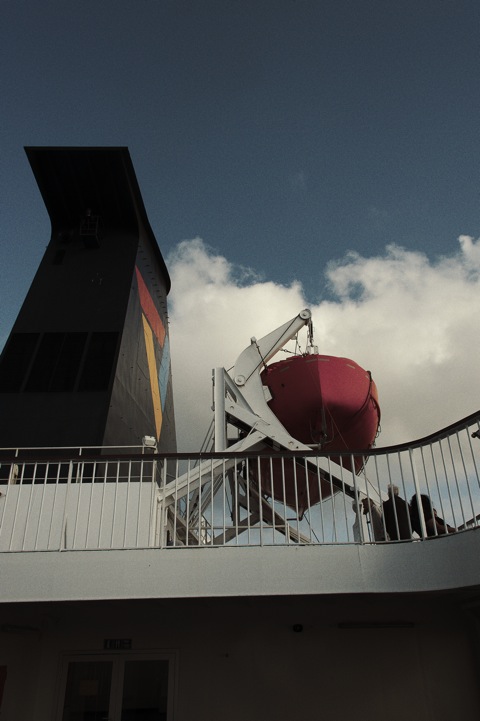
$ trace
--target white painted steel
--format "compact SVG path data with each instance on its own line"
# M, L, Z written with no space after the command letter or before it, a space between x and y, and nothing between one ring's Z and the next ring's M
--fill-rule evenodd
M470 588L477 591L480 586L480 532L460 533L423 543L295 545L252 547L226 547L156 549L134 549L93 551L0 553L0 602L43 602L108 599L189 598L287 596L322 594L353 594L426 593Z

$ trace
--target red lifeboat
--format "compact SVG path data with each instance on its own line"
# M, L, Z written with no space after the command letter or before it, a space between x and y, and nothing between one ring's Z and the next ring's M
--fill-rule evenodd
M377 435L380 421L380 411L376 386L370 374L349 358L315 355L296 356L270 365L261 374L262 383L269 388L272 397L268 405L287 431L297 440L305 444L316 446L322 452L367 450L371 448ZM274 498L303 513L306 508L331 495L330 483L321 480L316 472L306 472L304 464L283 462L279 459L272 465L262 462L262 483L264 490ZM332 456L331 460L352 470L350 457ZM363 468L363 459L359 456L354 463L356 474Z

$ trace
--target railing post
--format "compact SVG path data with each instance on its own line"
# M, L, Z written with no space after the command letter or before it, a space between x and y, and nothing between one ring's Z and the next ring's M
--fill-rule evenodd
M151 480L151 496L150 507L151 505L150 521L149 547L155 547L156 527L156 523L157 509L155 489L156 483L156 461L152 461ZM142 462L142 468L143 466L143 460Z
M409 454L415 490L415 494L417 499L418 512L420 524L422 532L422 537L424 540L427 536L427 532L422 502L420 497L421 493L415 461L413 455L413 449L409 447Z
M354 457L352 453L350 456L350 468L352 476L352 480L355 496L353 503L355 504L353 509L356 514L356 521L354 525L359 533L359 544L365 544L365 527L368 522L367 518L362 511L362 506L360 502L359 491L355 472ZM342 471L341 476L343 481L343 466L341 466Z
M64 510L61 529L60 542L59 551L66 550L67 532L67 520L68 516L67 511L67 507L69 495L70 486L72 482L73 472L73 462L71 459L69 462L69 468L67 478L65 497Z

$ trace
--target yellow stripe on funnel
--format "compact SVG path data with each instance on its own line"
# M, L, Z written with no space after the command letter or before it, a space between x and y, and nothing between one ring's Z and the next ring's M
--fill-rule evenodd
M146 318L142 312L142 319L144 331L148 364L152 397L154 411L157 441L160 437L160 433L162 424L162 414L160 394L157 370L155 356L153 334Z

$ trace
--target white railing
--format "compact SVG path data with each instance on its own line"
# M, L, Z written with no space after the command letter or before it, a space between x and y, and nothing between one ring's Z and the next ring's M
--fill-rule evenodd
M162 455L135 448L109 449L0 449L0 552L112 549L191 546L368 543L389 540L387 524L380 513L376 527L369 515L354 512L366 498L381 512L389 485L397 485L400 498L409 499L427 494L438 513L457 533L480 526L480 412L426 438L405 445L371 450L366 458L360 453L336 454L332 460L327 454L277 453ZM411 515L407 519L409 540L417 540L441 533L440 526L429 526L427 513L420 513L416 523Z

